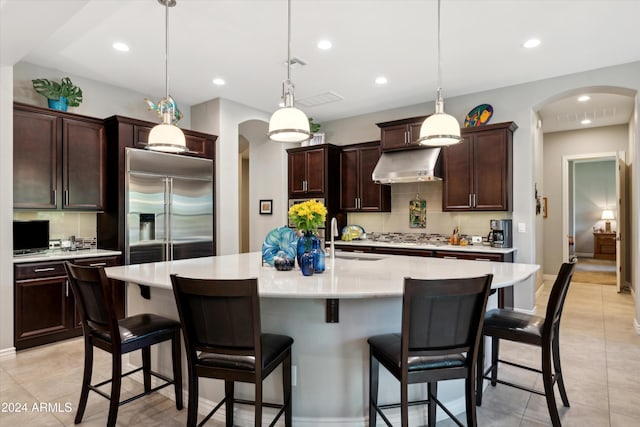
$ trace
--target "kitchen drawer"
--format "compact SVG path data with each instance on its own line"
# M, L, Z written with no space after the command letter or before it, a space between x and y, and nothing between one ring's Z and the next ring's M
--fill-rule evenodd
M397 255L412 256L429 257L433 257L433 251L426 249L397 248L381 247L374 247L373 250L374 253L383 254Z
M113 266L121 264L119 256L110 256L106 257L84 258L69 260L74 264L84 266L102 267L106 267Z
M59 261L57 262L48 262L32 263L15 265L15 281L52 277L61 276L66 276L66 271L64 266L64 262Z
M453 251L436 251L434 256L439 258L458 259L469 260L486 261L503 262L503 254L472 253L468 253Z

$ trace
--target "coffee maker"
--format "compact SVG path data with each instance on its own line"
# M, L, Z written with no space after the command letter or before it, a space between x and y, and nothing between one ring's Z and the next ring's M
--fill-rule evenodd
M502 219L496 220L492 219L490 222L490 231L488 236L488 240L491 247L502 248L512 248L512 219Z

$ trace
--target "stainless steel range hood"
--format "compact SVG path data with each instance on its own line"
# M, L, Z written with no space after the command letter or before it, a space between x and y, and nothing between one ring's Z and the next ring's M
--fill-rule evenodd
M423 149L419 149L395 152L387 152L382 154L372 174L373 181L382 184L387 184L442 180L442 178L435 175L435 168L441 148L427 148Z

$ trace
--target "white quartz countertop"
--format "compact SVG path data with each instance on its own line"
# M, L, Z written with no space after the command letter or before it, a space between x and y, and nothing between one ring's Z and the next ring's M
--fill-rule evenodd
M500 254L516 253L516 248L498 248L475 244L477 245L469 245L465 246L445 244L446 245L440 245L424 243L406 242L386 242L370 240L363 240L342 241L340 240L335 241L336 247L345 246L381 247L415 249L417 249L451 251Z
M261 264L261 252L250 253L111 267L105 268L106 274L111 278L156 288L171 289L170 274L176 274L198 278L231 279L258 278L260 296L278 298L365 298L402 296L404 277L432 279L473 277L490 273L494 275L492 289L514 285L527 279L539 269L539 265L495 262L371 254L338 253L334 260L327 256L325 273L304 277L298 267L290 271L278 271L273 267Z
M14 256L13 261L15 263L37 262L41 262L72 259L121 255L121 251L114 250L94 249L82 249L80 250L71 251L55 250L51 250L36 254Z

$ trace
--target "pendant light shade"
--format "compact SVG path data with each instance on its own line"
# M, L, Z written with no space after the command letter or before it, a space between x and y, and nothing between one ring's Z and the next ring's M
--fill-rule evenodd
M438 0L438 45L437 49L438 73L438 85L435 103L435 113L427 118L423 123L420 130L420 135L418 139L418 144L429 146L446 146L456 144L462 141L460 130L460 126L457 120L452 116L444 113L444 102L441 93L441 83L440 38L440 4L441 0Z
M287 65L287 78L283 83L283 93L284 107L274 112L270 119L268 136L272 141L285 143L296 142L303 142L309 140L311 136L309 121L305 113L295 107L294 96L294 86L291 80L291 60L290 56L291 44L291 0L288 0L288 12L287 16L288 32Z
M158 0L159 3L165 7L165 97L158 104L158 110L164 120L161 124L157 125L151 130L146 148L149 150L175 153L179 153L187 151L185 136L181 130L171 121L175 116L175 104L171 99L169 95L169 76L168 71L169 55L169 51L168 47L169 43L169 7L176 6L176 0Z

